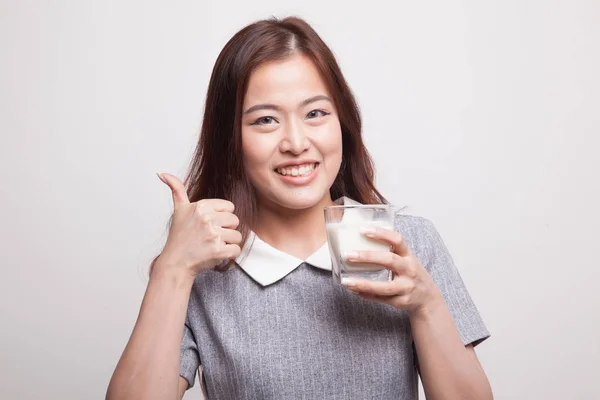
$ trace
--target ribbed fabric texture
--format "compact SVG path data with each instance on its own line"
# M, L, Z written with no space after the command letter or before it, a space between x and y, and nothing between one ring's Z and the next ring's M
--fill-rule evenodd
M376 399L389 400L418 399L417 376L411 331L407 313L389 306L362 300L331 280L331 273L304 263L281 280L264 288L237 266L226 272L206 271L198 276L192 289L181 351L181 374L192 386L196 372L201 362L209 400L255 399ZM464 343L478 343L490 336L440 236L431 222L419 217L397 216L396 229L403 234L409 245L440 287Z

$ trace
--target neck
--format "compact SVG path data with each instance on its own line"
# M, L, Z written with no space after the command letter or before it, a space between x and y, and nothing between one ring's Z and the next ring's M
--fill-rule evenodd
M261 239L271 246L301 259L305 259L322 246L327 241L323 208L334 203L328 195L323 200L311 208L299 210L285 209L278 205L261 203L258 206L258 218L253 230Z

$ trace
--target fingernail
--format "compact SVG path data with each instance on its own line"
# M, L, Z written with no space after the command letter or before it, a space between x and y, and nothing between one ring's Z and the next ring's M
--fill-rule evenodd
M372 227L361 227L360 230L361 233L367 236L372 236L376 233L376 229Z
M157 173L158 178L164 183L166 183L166 181L162 176L160 173Z
M347 287L353 287L357 284L356 283L355 279L351 278L342 278L341 283Z
M351 252L347 252L344 254L344 258L348 260L357 260L358 258L358 252L354 251L349 251Z

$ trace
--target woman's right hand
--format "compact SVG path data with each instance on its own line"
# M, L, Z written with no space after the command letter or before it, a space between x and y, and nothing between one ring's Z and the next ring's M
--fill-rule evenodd
M242 236L236 229L239 223L238 217L234 213L234 204L229 201L221 199L204 199L190 204L184 185L176 176L166 173L157 175L171 189L174 205L174 211L170 231L164 248L156 263L152 272L156 270L175 269L189 274L193 277L205 270L212 268L225 259L234 259L239 256Z

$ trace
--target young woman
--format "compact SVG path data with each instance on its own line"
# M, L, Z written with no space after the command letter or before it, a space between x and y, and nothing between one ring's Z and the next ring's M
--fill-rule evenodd
M299 18L260 21L244 28L228 42L217 59L209 85L201 136L185 184L169 173L158 176L172 191L174 210L168 239L160 256L155 259L137 323L108 387L107 399L179 399L193 383L196 371L202 366L203 386L208 399L417 399L417 373L421 375L427 399L492 399L490 386L473 348L489 335L434 225L423 218L397 215L394 231L380 229L367 233L371 238L390 244L394 252L361 252L348 254L351 261L377 263L394 272L391 282L356 280L339 285L332 281L323 209L344 196L362 203L387 203L373 185L373 165L361 138L361 120L356 102L331 51L309 25Z

